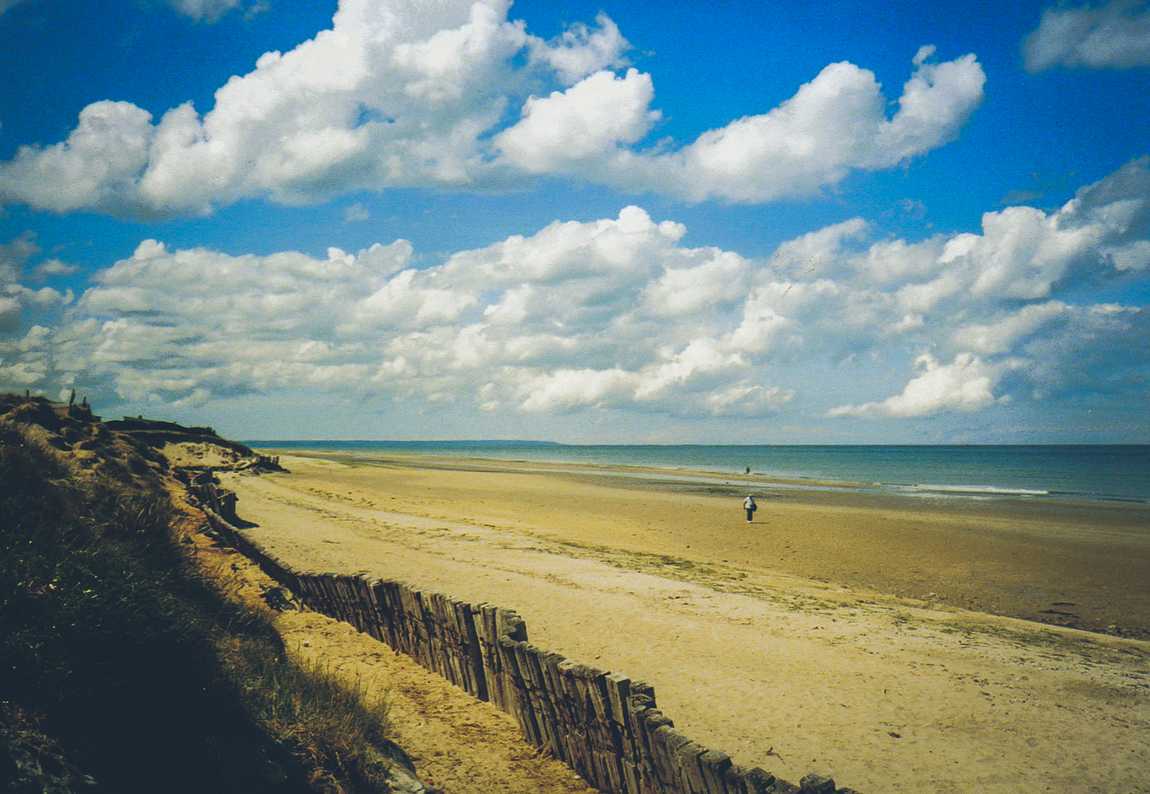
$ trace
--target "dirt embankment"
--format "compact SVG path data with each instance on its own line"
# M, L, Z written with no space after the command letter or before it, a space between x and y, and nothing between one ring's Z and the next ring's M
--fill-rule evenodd
M287 654L264 609L228 596L227 581L207 579L186 554L204 517L178 499L179 489L168 462L149 445L106 426L85 406L64 406L38 398L0 395L0 670L0 791L113 792L245 793L425 791L404 768L405 758L388 738L384 713L328 673Z
M220 437L211 427L186 427L172 422L126 417L121 420L114 420L104 423L108 430L131 437L143 445L160 452L173 467L186 469L232 471L282 471L278 456L260 454L243 444Z

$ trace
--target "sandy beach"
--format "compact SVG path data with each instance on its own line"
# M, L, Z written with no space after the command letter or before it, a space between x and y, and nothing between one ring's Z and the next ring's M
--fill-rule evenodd
M298 568L365 572L520 610L537 644L653 683L661 706L691 738L793 780L813 769L862 791L1150 791L1150 572L1150 511L1130 505L908 499L837 491L797 491L761 483L758 519L748 526L738 507L745 485L714 476L668 477L656 472L417 457L294 452L282 459L291 474L227 478L253 537Z

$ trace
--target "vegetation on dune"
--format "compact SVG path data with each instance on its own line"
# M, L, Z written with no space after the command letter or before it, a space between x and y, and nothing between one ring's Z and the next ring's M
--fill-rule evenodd
M0 790L223 792L388 791L388 770L401 755L387 739L386 709L369 703L321 669L302 667L287 656L267 616L228 598L195 568L172 533L173 508L160 482L162 463L144 457L126 440L93 420L46 428L11 419L0 419ZM65 453L78 449L96 453L82 468ZM46 402L27 413L43 415Z
M350 688L320 662L293 662L267 643L233 635L224 645L222 655L232 676L244 689L244 701L251 714L274 735L295 745L314 768L337 770L337 778L353 783L353 791L386 791L398 749L387 738L387 707L385 702L367 705L365 688Z

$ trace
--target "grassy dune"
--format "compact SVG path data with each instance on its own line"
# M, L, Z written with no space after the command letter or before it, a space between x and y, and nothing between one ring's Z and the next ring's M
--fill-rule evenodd
M189 562L172 530L174 509L164 488L167 461L143 444L106 428L90 414L35 400L0 397L0 790L223 792L386 792L399 754L389 740L385 707L369 703L320 667L290 661L267 616L226 596Z

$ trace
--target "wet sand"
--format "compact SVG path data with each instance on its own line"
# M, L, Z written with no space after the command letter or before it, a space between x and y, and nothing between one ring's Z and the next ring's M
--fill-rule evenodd
M758 520L747 526L739 509L741 484L724 484L722 477L693 482L514 463L352 455L303 458L294 450L285 476L229 478L254 536L298 567L365 571L520 610L539 645L653 682L663 709L694 739L793 779L813 769L863 791L1030 791L1145 790L1150 776L1150 643L997 616L1035 618L1145 636L1150 620L1150 536L1144 508L1134 506L940 501L762 487Z
M340 453L309 453L322 459L391 471L390 476L372 478L371 489L397 511L524 528L564 542L606 543L623 550L751 566L963 608L1150 640L1150 506L1120 503L1087 503L1050 500L907 497L856 492L845 489L803 490L748 478L642 468L571 466L468 459ZM760 508L750 528L742 521L741 501L748 491L755 493Z

